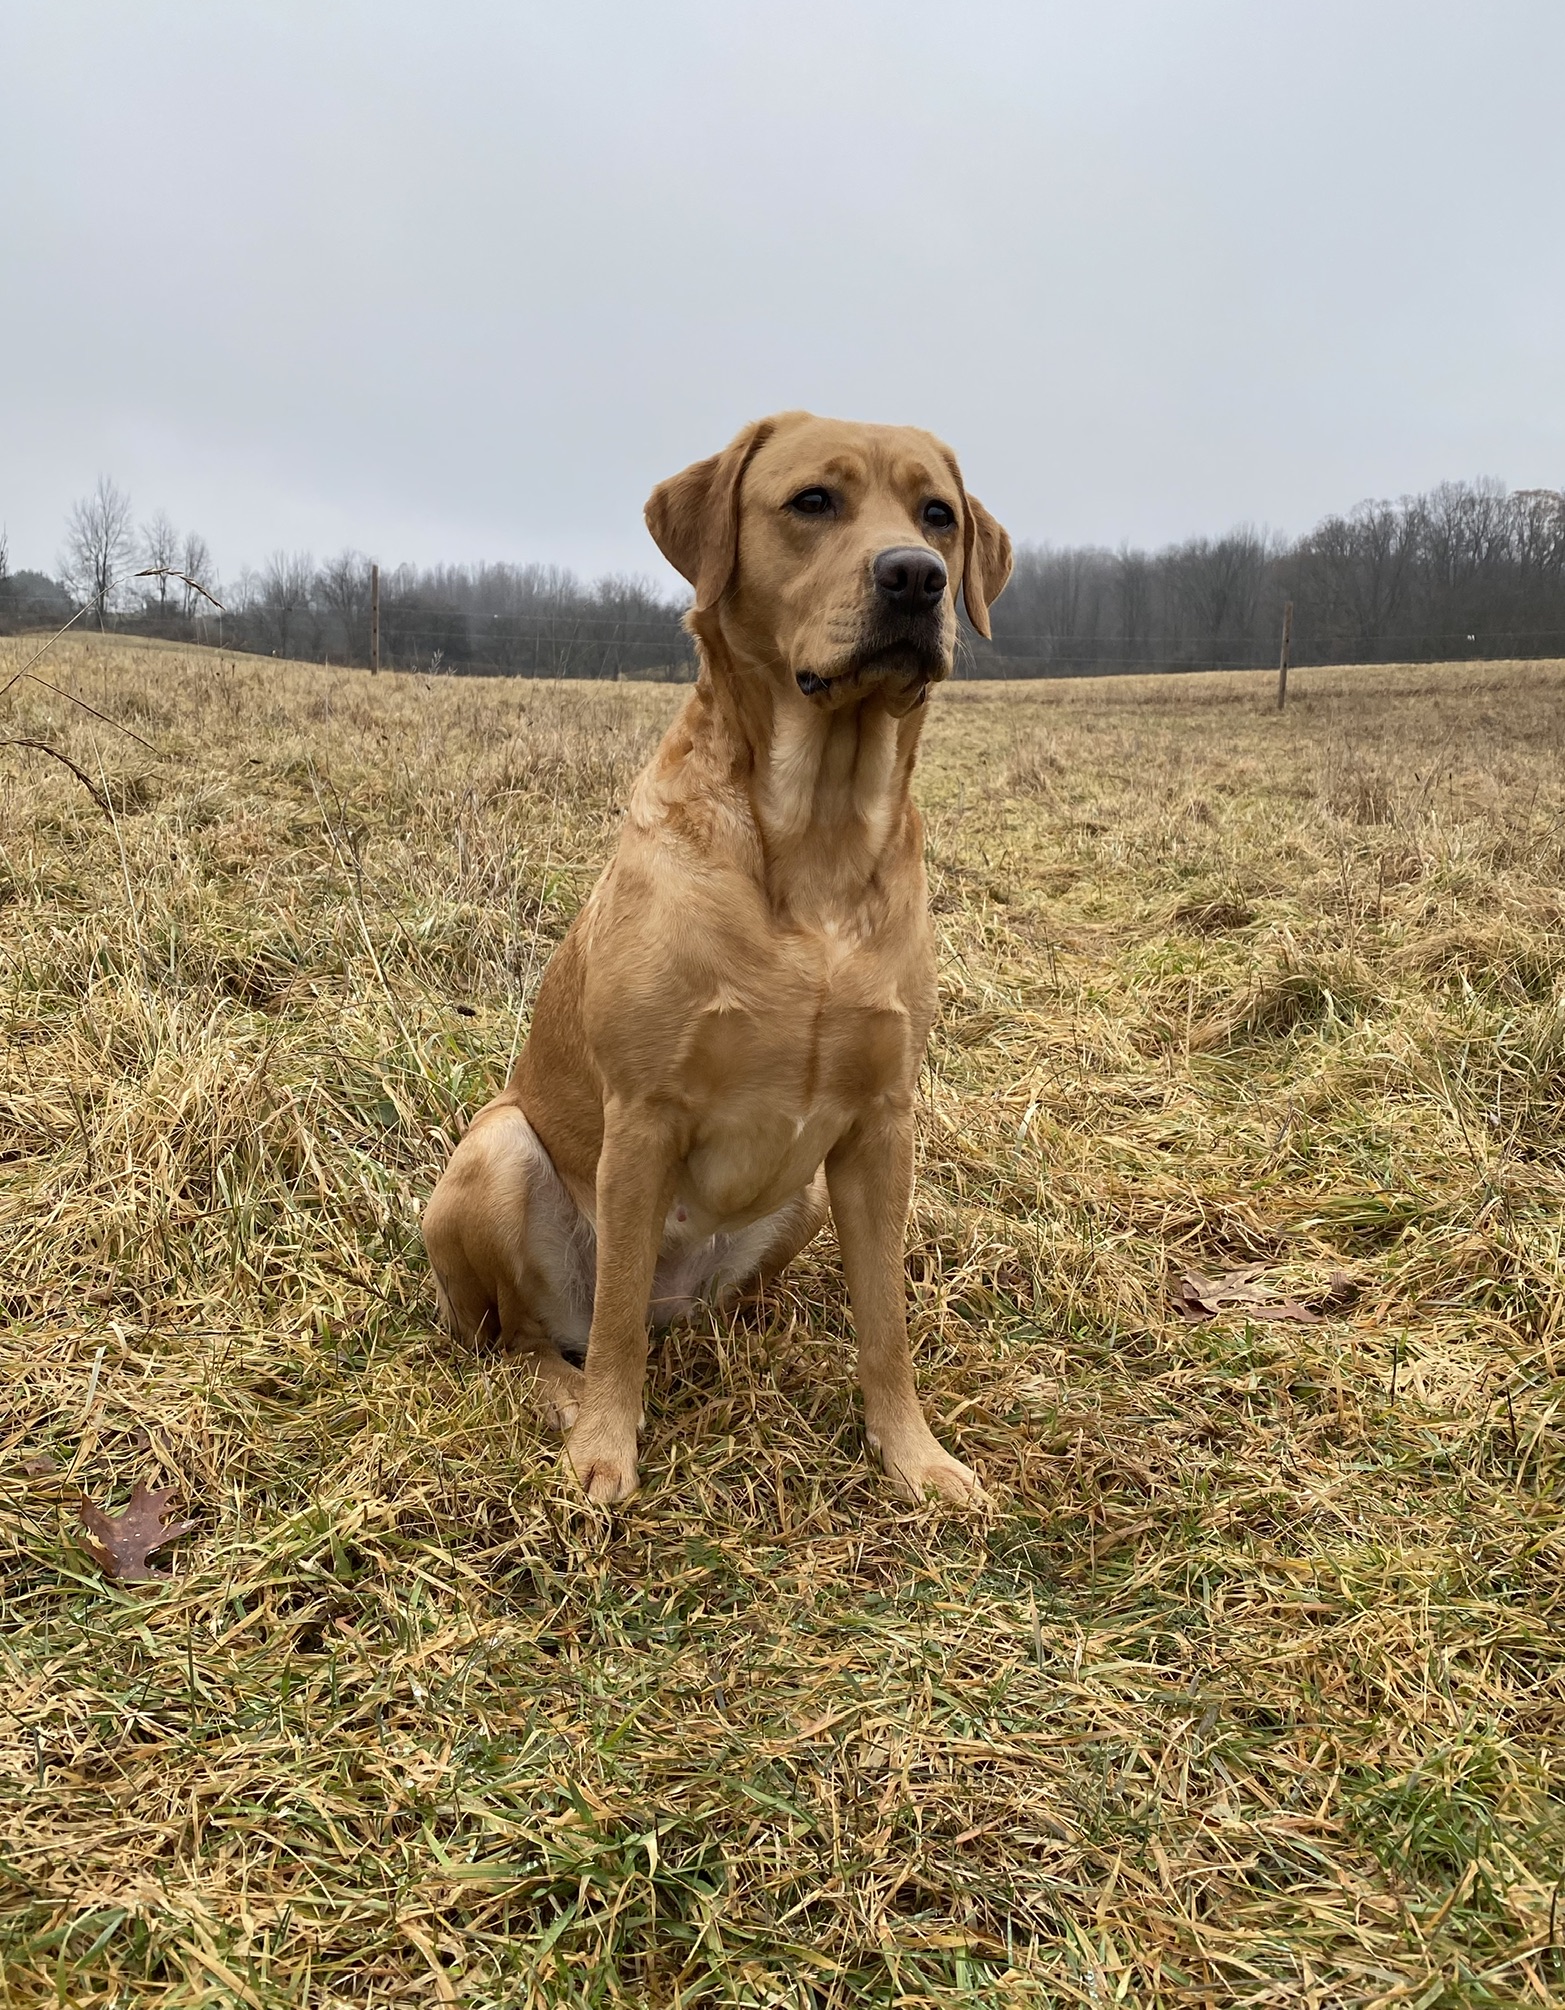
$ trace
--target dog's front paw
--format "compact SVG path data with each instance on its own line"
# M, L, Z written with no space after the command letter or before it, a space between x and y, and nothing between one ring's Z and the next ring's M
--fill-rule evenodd
M629 1498L638 1486L635 1432L621 1433L603 1425L578 1423L568 1438L566 1448L570 1463L590 1502L611 1506Z
M914 1503L922 1503L930 1491L957 1505L981 1506L987 1498L976 1475L964 1464L945 1451L927 1428L923 1432L894 1435L889 1432L870 1437L871 1448L877 1453L886 1476L898 1495Z

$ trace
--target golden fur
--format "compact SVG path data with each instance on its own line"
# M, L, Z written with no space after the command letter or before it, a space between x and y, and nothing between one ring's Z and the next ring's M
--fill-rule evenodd
M958 589L979 632L1011 569L1009 538L966 490L950 450L922 430L847 424L792 412L749 425L725 450L659 485L646 507L652 537L696 591L688 622L702 661L695 690L635 784L619 848L545 972L527 1041L506 1089L473 1120L426 1210L423 1232L447 1318L469 1337L486 1330L531 1353L574 1469L592 1500L617 1502L634 1490L648 1324L678 1317L697 1297L727 1307L777 1273L833 1213L855 1319L867 1436L894 1485L915 1499L930 1487L957 1501L977 1493L975 1476L937 1444L918 1402L906 1333L903 1240L911 1194L915 1081L937 1004L919 815L909 792L928 688L952 668ZM566 1357L585 1345L585 1373Z

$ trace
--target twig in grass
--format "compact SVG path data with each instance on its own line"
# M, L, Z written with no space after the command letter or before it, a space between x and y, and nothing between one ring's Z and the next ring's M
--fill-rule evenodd
M98 753L101 780L103 784L103 797L119 856L122 877L144 983L150 981L148 967L145 938L141 923L141 918L119 819L109 793L107 777L103 770L102 755L95 742L94 751Z
M341 1280L374 1296L396 1311L406 1311L410 1308L405 1300L394 1299L383 1290L347 1269L321 1257L319 1261L322 1269Z
M95 1354L90 1374L88 1388L82 1410L82 1417L84 1421L91 1411L98 1387L102 1364L106 1350L106 1343L99 1346Z
M221 613L226 611L223 604L199 581L186 573L170 567L148 567L131 576L138 578L176 579L199 594Z
M18 737L0 741L0 745L39 751L48 755L69 769L88 791L101 811L107 816L112 816L110 801L84 771L65 754L45 741L24 737Z
M0 688L0 696L4 696L21 676L25 675L41 688L65 699L98 720L134 740L156 756L160 750L150 741L130 727L102 712L74 693L68 691L24 670L11 679L7 685Z
M71 619L45 641L28 661L18 669L0 689L0 697L5 696L22 679L29 677L33 666L91 609L99 595L84 604ZM32 681L44 682L40 678Z

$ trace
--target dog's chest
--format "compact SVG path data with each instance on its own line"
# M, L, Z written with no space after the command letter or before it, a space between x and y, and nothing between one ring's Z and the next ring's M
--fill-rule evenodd
M933 979L922 944L864 942L851 930L827 925L760 947L748 969L734 971L697 1013L686 1048L685 1073L693 1105L699 1112L681 1186L708 1220L729 1222L771 1210L808 1182L838 1139L871 1106L911 1089L933 1012Z

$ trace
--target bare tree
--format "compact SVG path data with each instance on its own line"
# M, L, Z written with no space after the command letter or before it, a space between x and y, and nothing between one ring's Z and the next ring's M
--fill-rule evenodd
M1123 543L1116 556L1117 605L1121 630L1120 641L1121 660L1127 664L1138 664L1150 653L1153 600L1153 564L1147 553L1132 548Z
M1254 628L1256 608L1270 554L1267 536L1245 525L1218 539L1191 539L1164 555L1176 595L1193 625L1192 637L1203 661L1215 666L1245 660L1245 651Z
M354 550L346 550L322 567L317 583L321 601L340 623L344 653L353 659L363 655L367 646L370 587L370 561Z
M260 599L277 654L289 655L298 615L309 607L315 576L314 560L306 553L286 553L279 550L272 554L262 575Z
M1515 545L1518 570L1529 582L1540 581L1557 586L1565 572L1565 493L1546 489L1529 489L1515 492L1511 498L1515 531Z
M141 528L139 557L146 567L157 571L155 583L160 617L166 614L170 571L177 569L180 549L179 535L165 511L160 510Z
M100 475L92 494L73 503L67 519L65 548L61 562L63 576L79 597L95 605L100 628L120 573L128 564L131 551L131 500L110 478Z

